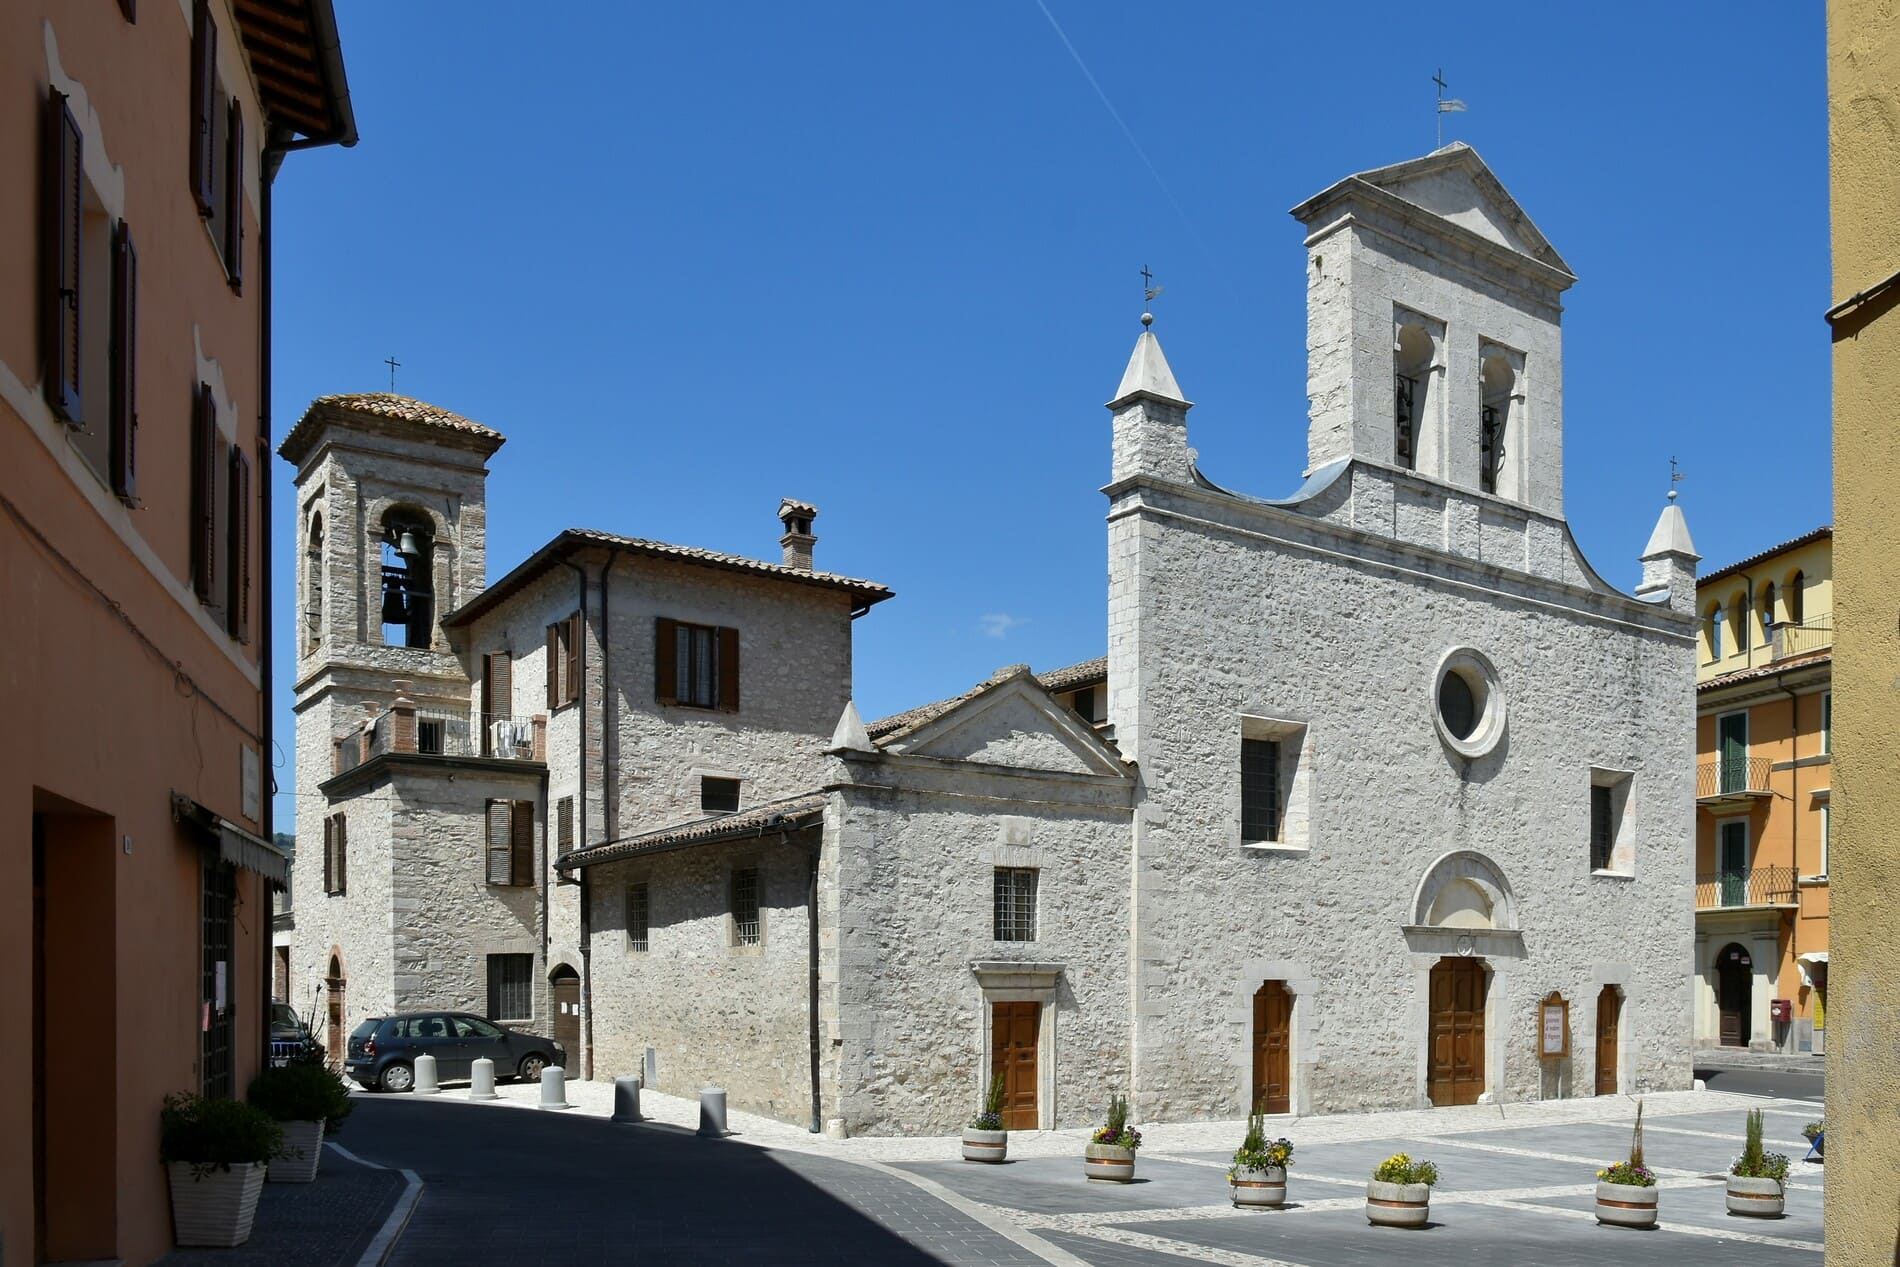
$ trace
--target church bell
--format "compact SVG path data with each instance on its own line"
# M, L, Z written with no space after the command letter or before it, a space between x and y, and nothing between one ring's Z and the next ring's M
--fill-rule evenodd
M413 529L405 528L402 533L396 548L397 553L408 558L418 557L423 553Z
M386 572L383 579L383 598L381 622L386 625L399 625L407 623L408 617L403 580L400 576Z

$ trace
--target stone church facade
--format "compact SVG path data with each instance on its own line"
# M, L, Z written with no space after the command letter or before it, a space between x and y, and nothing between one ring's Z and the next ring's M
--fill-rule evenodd
M403 493L429 512L431 583L457 600L421 630L402 551L380 600L428 650L332 645L300 681L299 774L311 820L352 813L350 875L364 897L303 893L324 869L299 866L297 973L348 967L352 1016L359 962L380 1008L495 1006L494 965L509 965L511 1018L554 1027L590 1077L642 1072L667 1092L723 1084L735 1105L844 1134L955 1131L993 1075L1003 1076L1012 1128L1084 1126L1122 1088L1140 1120L1180 1120L1630 1092L1690 1084L1694 552L1679 508L1664 509L1632 596L1598 577L1563 519L1560 310L1572 272L1471 149L1457 146L1345 179L1294 209L1308 233L1310 464L1292 497L1265 500L1216 484L1187 440L1188 403L1152 331L1143 330L1112 402L1107 657L1038 676L1016 665L960 697L865 725L850 702L851 622L890 591L812 569L812 506L782 503L781 564L572 530L483 590L480 489L455 486L487 440L457 419L427 428L456 458ZM417 432L377 431L376 457L352 457L377 410L428 406L318 404L286 443L304 490L367 485ZM356 560L371 539L401 547L403 526L359 493L330 512L353 539L318 551L359 608L379 600Z

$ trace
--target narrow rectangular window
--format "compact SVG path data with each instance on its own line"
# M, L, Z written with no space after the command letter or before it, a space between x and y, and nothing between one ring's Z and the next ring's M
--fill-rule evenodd
M574 796L561 797L557 804L557 839L559 852L563 854L575 848Z
M626 888L626 925L630 950L644 952L650 950L649 907L649 890L647 882L632 882Z
M228 633L242 644L250 641L250 518L251 495L250 463L241 446L232 444L229 451L228 508L226 519L228 539L226 552L227 594L226 622Z
M547 703L550 710L578 701L580 689L580 620L577 614L546 626L547 658Z
M1593 870L1607 870L1610 866L1615 837L1613 805L1613 789L1605 785L1592 785L1590 789L1590 864Z
M657 694L660 702L735 712L738 707L738 685L739 635L736 629L695 625L663 618L658 623L656 658Z
M531 886L534 881L534 801L517 800L510 803L510 840L509 883L515 886Z
M225 138L224 188L223 193L224 202L221 247L229 286L235 291L241 290L241 259L243 232L244 133L242 110L237 98L232 96L228 105Z
M109 369L109 456L110 484L115 494L128 503L136 503L137 414L136 401L137 258L129 226L121 219L114 227L110 325L108 347Z
M734 813L739 809L740 780L734 779L706 776L701 778L701 809L707 813Z
M998 941L1029 942L1037 939L1037 896L1039 872L1034 868L997 867L994 872L994 939Z
M1821 807L1820 856L1820 865L1817 875L1824 878L1828 875L1831 828L1831 804L1824 803Z
M442 755L444 751L445 726L443 720L418 720L418 752L427 755Z
M511 802L503 800L488 800L486 804L486 882L491 885L507 885L511 883L512 855L512 815Z
M324 838L323 843L323 885L326 895L334 893L335 855L334 829L335 825L333 817L325 817L323 821Z
M498 749L507 748L514 738L511 723L512 666L509 652L484 654L482 669L482 714L480 720L480 751L483 756L497 755Z
M1280 838L1281 807L1279 770L1280 766L1280 745L1278 740L1241 739L1241 839L1248 842L1277 842Z
M498 1021L517 1021L533 1019L532 981L533 956L526 953L487 954L487 1019Z
M56 415L75 426L82 425L80 344L81 340L81 273L84 206L83 187L83 135L64 94L51 89L48 107L48 133L45 143L43 281L42 322L46 367L44 394Z
M193 419L191 510L192 574L194 591L203 604L220 608L224 597L219 588L221 555L218 531L220 486L223 481L224 452L219 440L216 404L209 384L199 383L195 399Z
M197 0L193 7L193 33L191 74L192 110L191 129L190 176L193 194L200 216L210 218L215 210L216 188L214 177L216 158L214 116L217 93L217 30L211 18L209 0Z
M334 845L333 894L344 895L347 891L347 818L342 812L334 816Z
M738 945L759 945L761 940L759 874L756 868L734 869L731 878L731 909L734 943Z

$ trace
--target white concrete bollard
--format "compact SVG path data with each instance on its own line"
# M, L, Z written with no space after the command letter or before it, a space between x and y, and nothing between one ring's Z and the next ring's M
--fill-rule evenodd
M642 1088L642 1079L636 1076L621 1076L615 1078L614 1093L614 1110L611 1120L617 1123L636 1123L642 1120L640 1105L640 1095Z
M414 1060L412 1094L417 1095L434 1095L439 1093L436 1059L431 1055L423 1053Z
M549 1065L543 1069L541 1079L541 1092L539 1109L568 1109L574 1106L565 1099L565 1070L560 1066Z
M726 1090L714 1087L702 1088L700 1099L700 1121L697 1134L703 1137L722 1137L727 1134L727 1113Z
M495 1089L496 1083L494 1063L492 1059L483 1057L472 1061L471 1082L468 1098L472 1100L494 1100L499 1098Z

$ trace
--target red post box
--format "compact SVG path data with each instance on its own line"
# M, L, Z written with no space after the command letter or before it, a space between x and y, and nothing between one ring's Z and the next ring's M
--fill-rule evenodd
M1791 1020L1792 1014L1792 1004L1790 1000L1777 998L1771 1001L1771 1019L1775 1022L1787 1022Z

